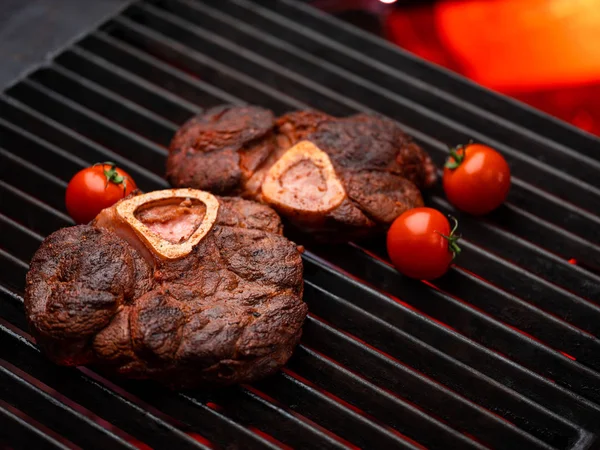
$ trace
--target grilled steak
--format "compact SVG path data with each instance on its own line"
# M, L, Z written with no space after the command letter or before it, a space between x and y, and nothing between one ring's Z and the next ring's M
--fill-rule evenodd
M38 343L55 362L65 365L98 364L112 372L135 378L152 378L176 387L241 383L261 378L277 370L286 362L299 340L307 309L302 299L303 286L301 257L295 245L281 235L282 227L277 214L267 206L237 198L220 198L199 190L180 189L130 196L100 214L92 224L61 229L48 237L35 254L27 278L25 305L30 327Z
M335 118L317 111L295 111L276 119L269 110L253 106L219 106L191 119L181 127L172 140L167 165L167 176L172 185L192 187L226 195L238 195L263 202L271 206L298 228L322 239L344 240L376 233L386 229L395 218L406 210L424 204L419 189L431 186L436 178L435 169L428 155L391 120L375 115L360 114L346 118Z

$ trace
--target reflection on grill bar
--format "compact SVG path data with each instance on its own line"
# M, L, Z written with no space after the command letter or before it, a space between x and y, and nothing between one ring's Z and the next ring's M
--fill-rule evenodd
M158 0L138 2L55 57L51 63L8 89L0 99L0 385L0 438L12 442L22 435L27 448L144 448L282 448L578 449L595 448L600 427L600 252L596 237L600 219L600 141L427 65L365 34L292 0L228 1ZM306 300L311 311L301 345L283 372L260 383L223 390L174 393L150 383L108 379L88 369L65 369L46 361L27 334L22 305L23 282L29 260L44 236L72 223L64 208L64 189L71 175L85 165L111 159L133 175L143 191L167 187L163 177L166 148L173 132L192 114L222 102L256 103L279 112L311 106L337 116L373 110L397 119L441 165L446 147L473 138L497 147L510 161L515 181L507 205L483 220L461 217L466 240L458 267L432 285L402 278L388 263L381 241L309 249L305 254ZM436 189L427 201L446 213L451 208Z

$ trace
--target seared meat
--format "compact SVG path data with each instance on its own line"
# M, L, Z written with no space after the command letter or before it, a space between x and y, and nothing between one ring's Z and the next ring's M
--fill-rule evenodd
M134 378L151 378L175 387L244 383L263 377L279 369L288 359L299 340L307 309L303 301L302 262L296 246L281 235L281 223L276 213L267 206L236 198L219 198L204 192L182 189L155 192L127 198L101 213L93 224L65 228L50 235L35 254L27 278L25 302L30 328L38 343L55 362L70 366L86 364L100 365L108 371Z
M215 193L229 195L242 193L246 182L257 169L273 151L275 147L272 130L274 117L270 111L253 107L238 107L221 106L212 109L191 119L182 126L175 135L171 143L171 148L176 148L181 151L172 152L167 161L167 171L174 186L183 187L193 187L204 186L200 189Z
M222 194L237 194L269 204L296 227L321 239L345 240L379 232L386 229L396 217L406 210L424 204L419 189L431 186L436 180L435 168L427 154L391 120L379 116L363 114L339 119L317 111L295 111L275 119L270 111L254 106L220 106L190 120L176 134L171 144L167 167L167 177L174 186L186 186L213 191Z

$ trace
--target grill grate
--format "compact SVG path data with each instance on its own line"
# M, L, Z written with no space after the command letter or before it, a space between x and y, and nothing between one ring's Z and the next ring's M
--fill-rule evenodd
M600 428L600 250L596 237L600 219L600 145L599 140L429 65L347 25L292 0L228 1L157 0L137 2L7 90L0 98L0 380L0 439L25 448L229 448L582 449L597 448ZM306 300L310 309L302 343L283 372L263 382L224 390L172 393L152 383L108 379L90 370L56 367L42 356L27 333L21 298L28 261L45 235L72 223L64 208L64 187L74 172L96 161L113 160L126 169L144 191L167 187L163 176L166 147L175 129L195 112L222 102L261 104L279 113L295 108L314 107L336 116L375 110L398 120L441 166L447 151L445 145L475 139L494 146L507 156L515 178L507 205L483 220L460 217L465 236L459 265L434 284L404 279L389 266L381 240L335 247L311 247L305 254ZM428 203L446 213L451 210L438 188L428 197Z

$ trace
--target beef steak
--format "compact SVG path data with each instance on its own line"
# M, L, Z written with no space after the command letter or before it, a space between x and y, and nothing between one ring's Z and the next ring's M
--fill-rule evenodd
M299 340L307 308L302 300L303 286L301 257L295 245L281 235L282 229L278 215L267 206L237 198L219 198L205 192L188 189L178 189L130 196L100 214L92 224L61 229L45 239L33 258L27 278L25 305L30 327L38 343L55 362L65 365L93 364L102 366L108 371L134 378L152 378L175 387L188 387L248 382L265 376L279 369L288 359Z
M419 190L435 183L436 172L429 156L391 120L376 115L360 114L345 118L336 118L317 111L295 111L275 119L271 111L255 106L225 106L211 109L185 123L172 139L167 165L167 177L174 186L184 186L207 190L221 194L234 194L263 202L271 206L298 228L322 239L344 240L376 233L386 229L396 217L406 210L424 204Z

